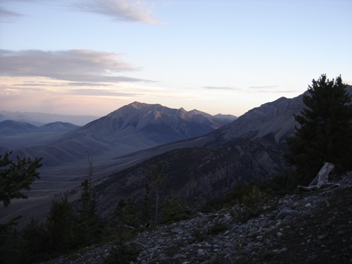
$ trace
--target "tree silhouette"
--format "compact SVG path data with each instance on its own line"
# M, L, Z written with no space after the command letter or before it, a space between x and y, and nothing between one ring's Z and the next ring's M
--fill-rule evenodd
M101 236L101 221L99 217L96 212L97 203L95 194L93 190L93 180L92 182L93 174L93 158L88 154L88 179L82 181L81 186L81 192L79 200L80 207L78 211L79 215L78 216L80 225L79 226L79 235L84 242L88 245L99 240Z
M306 106L300 113L300 115L295 115L295 119L300 125L296 130L292 137L286 138L291 150L291 154L286 155L287 161L296 166L299 177L306 185L313 179L325 162L330 162L335 164L337 172L343 172L352 168L352 114L351 97L346 89L346 84L343 84L341 76L331 80L327 79L326 75L322 75L317 81L313 79L312 86L309 86L307 93L303 97L303 101Z
M12 199L25 199L29 198L22 192L23 189L30 190L30 186L35 180L40 178L39 174L36 170L43 165L39 162L41 162L42 158L35 158L33 162L30 158L24 158L22 159L17 156L17 162L15 162L9 158L11 152L0 156L0 200L6 208L10 203Z
M155 195L155 202L154 221L156 223L158 223L158 218L160 203L160 199L161 193L165 190L166 186L166 182L167 178L165 174L163 173L163 169L162 164L159 163L153 172L150 172L151 183L150 186L152 191Z

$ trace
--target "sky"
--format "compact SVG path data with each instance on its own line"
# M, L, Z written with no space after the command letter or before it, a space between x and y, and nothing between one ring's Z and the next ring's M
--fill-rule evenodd
M341 75L343 83L352 84L352 1L346 0L103 0L0 0L0 110L103 116L123 106L136 101L151 104L160 104L172 108L196 109L212 114L222 113L239 116L253 108L282 97L293 98L305 92L312 81L325 73L330 80Z

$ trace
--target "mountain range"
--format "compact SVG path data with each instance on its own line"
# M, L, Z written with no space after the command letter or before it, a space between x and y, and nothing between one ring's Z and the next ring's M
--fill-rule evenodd
M45 165L41 170L42 180L34 185L34 196L39 197L56 192L72 193L67 191L78 185L81 180L87 176L87 155L94 157L94 178L98 201L98 213L108 219L120 198L128 199L134 197L139 204L145 192L145 184L150 181L149 176L159 163L163 166L163 173L168 177L163 197L172 191L176 197L181 197L195 208L200 208L210 200L226 195L236 184L265 179L284 173L290 169L284 158L284 153L288 151L285 138L293 133L296 125L294 115L300 113L304 106L301 95L291 99L283 97L250 110L246 113L230 122L227 118L212 116L196 110L187 112L183 109L172 109L159 105L151 105L135 102L119 109L103 117L61 135L50 145L27 147L14 150L15 154L44 157ZM352 86L347 89L352 95ZM48 192L48 186L52 187L52 192Z
M0 121L10 120L23 122L31 124L37 126L41 126L50 123L58 122L58 121L71 123L80 126L84 125L98 118L97 116L85 115L77 115L71 114L73 115L54 114L34 112L21 112L17 111L15 112L0 110Z
M38 145L44 145L49 144L54 141L62 135L79 127L70 123L62 122L54 122L39 126L36 126L29 123L18 121L10 120L0 121L0 146L3 148L12 149L35 146Z
M152 158L127 169L113 174L104 181L96 186L98 192L101 205L99 209L101 215L108 216L120 198L133 197L138 201L145 193L144 186L150 179L149 175L155 169L158 164L162 165L164 173L168 179L164 195L172 191L176 197L181 197L194 208L198 209L213 199L222 197L228 193L239 183L248 183L252 181L262 181L278 175L282 175L293 169L287 163L283 155L289 151L285 138L293 133L298 124L295 120L294 116L304 109L303 94L292 99L280 98L272 102L264 104L249 111L232 122L206 135L183 142L179 142L149 150ZM352 87L348 86L348 91L352 95Z
M43 157L43 165L48 166L57 166L67 162L73 162L85 158L89 155L96 156L107 155L103 158L120 156L156 146L199 136L209 133L230 122L230 118L215 117L197 110L187 111L183 109L172 109L156 104L152 105L135 102L125 106L105 116L80 127L67 123L52 123L38 127L18 121L4 121L0 123L1 146L13 150L14 154L25 157ZM49 136L50 132L55 132ZM46 132L46 137L42 136Z

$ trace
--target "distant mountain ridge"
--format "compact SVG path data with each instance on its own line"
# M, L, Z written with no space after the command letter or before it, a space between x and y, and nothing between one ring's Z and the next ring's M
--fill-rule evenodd
M57 132L66 132L71 131L79 127L73 124L66 122L57 121L57 122L50 123L40 126L36 126L29 123L18 121L10 120L6 120L4 121L0 121L0 135L4 135L9 134L13 135L16 134L22 134L38 132L50 132L48 131Z
M0 110L0 121L10 120L23 122L31 124L37 126L41 126L45 124L51 123L58 122L58 121L71 123L80 126L84 125L91 121L92 121L98 118L97 116L83 115L73 115L53 114L34 112L18 112L20 111L15 112Z
M0 147L4 147L8 149L14 149L24 147L49 144L53 142L58 139L61 135L78 128L78 126L65 122L55 122L40 126L36 126L31 124L19 121L10 120L0 121Z
M30 133L37 129L37 126L25 122L10 120L0 121L0 135L4 136L5 135L12 135L20 133Z
M228 123L229 120L214 117L206 113L197 110L187 111L182 108L178 109L174 109L163 106L159 104L149 104L134 102L124 106L109 114L71 131L52 141L47 145L22 148L17 148L16 153L21 156L42 157L45 165L60 165L62 162L73 161L84 158L88 155L95 155L100 156L107 153L110 158L127 154L156 146L201 136L211 132Z

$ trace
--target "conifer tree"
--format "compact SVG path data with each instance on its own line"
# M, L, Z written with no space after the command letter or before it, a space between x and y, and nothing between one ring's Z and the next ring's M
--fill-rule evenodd
M22 240L21 243L21 256L22 262L29 263L36 263L48 257L48 236L46 227L36 219L32 218L30 222L25 226L21 233Z
M141 215L141 219L142 223L149 224L151 223L152 210L150 192L150 188L148 183L146 183L145 187L146 193L143 200L143 203Z
M42 158L35 158L33 161L29 158L25 158L21 159L18 155L17 158L17 162L15 162L9 158L11 152L0 156L0 202L1 200L6 208L9 205L12 199L25 199L29 198L22 192L23 189L30 190L30 186L35 180L40 178L39 174L36 170L42 166L41 162Z
M35 180L40 179L39 172L36 170L42 166L41 162L42 158L36 158L33 160L26 158L21 159L19 156L16 157L17 161L15 161L10 158L11 152L7 152L3 155L0 155L0 200L6 208L10 205L12 199L27 199L28 197L23 192L23 190L31 190L30 186ZM17 216L5 223L0 223L0 263L14 263L15 261L17 237L15 227L17 224L17 220L22 216ZM0 208L0 213L6 213L2 211L7 209L5 208Z
M163 209L161 213L161 223L168 223L186 219L189 217L188 212L188 208L185 204L181 204L181 203L175 196L172 190L171 193L170 197L164 198L163 203Z
M117 225L120 226L127 226L135 228L138 226L138 220L135 208L135 199L133 198L128 202L127 202L123 199L120 200L117 207L116 208L114 213Z
M295 119L299 124L293 136L286 139L292 152L286 156L288 162L296 166L298 174L306 185L314 178L316 174L326 161L335 164L337 172L343 172L352 168L352 114L351 97L346 89L346 84L343 84L341 76L331 80L327 79L326 75L322 75L317 81L313 79L312 86L309 86L307 93L303 97L303 101L306 106L300 113L300 115L295 115Z
M80 207L78 211L79 213L79 232L78 236L88 245L99 240L101 235L101 221L96 212L97 201L96 200L95 194L93 190L93 184L92 180L93 176L93 159L89 154L88 159L88 179L84 180L81 184L81 194L79 199Z
M80 206L79 211L78 209L79 215L79 235L84 243L89 244L93 243L95 241L99 240L101 233L100 222L101 222L96 212L96 204L97 204L94 193L92 193L91 182L90 184L88 180L84 180L81 184L81 195L79 200Z
M53 201L51 206L47 220L48 236L49 242L49 250L53 252L61 252L78 247L79 243L77 234L78 226L78 221L77 216L73 207L68 201L66 195L62 200L58 201Z
M162 164L158 163L154 171L150 173L151 183L151 190L154 192L155 196L155 202L154 221L156 223L158 223L158 218L160 203L160 197L166 186L166 180L167 180L166 176L163 172L163 169Z
M121 243L122 242L126 241L134 235L138 227L139 222L138 219L135 209L135 200L134 198L127 202L123 199L120 200L114 212L115 220L115 228L118 240L119 239Z

